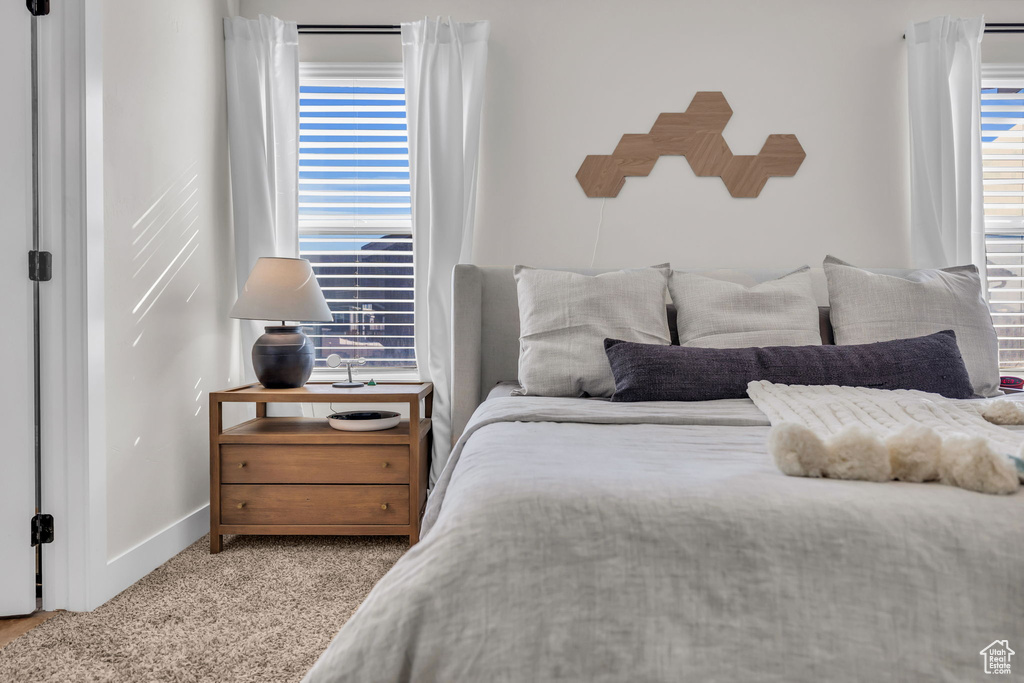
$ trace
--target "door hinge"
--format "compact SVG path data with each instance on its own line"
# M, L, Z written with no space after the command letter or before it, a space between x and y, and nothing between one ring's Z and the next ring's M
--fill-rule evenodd
M52 515L48 514L36 514L31 521L31 545L34 546L53 542L54 538L54 520Z
M31 281L50 281L52 277L52 253L45 251L31 251L28 253L29 267L29 276Z
M49 0L26 0L26 6L30 13L34 16L48 15L50 10L50 5Z

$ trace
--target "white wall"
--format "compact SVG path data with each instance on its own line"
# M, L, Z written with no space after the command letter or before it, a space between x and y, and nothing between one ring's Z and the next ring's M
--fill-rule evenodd
M235 290L231 243L224 80L222 17L237 13L234 0L192 0L160 3L129 0L105 0L103 12L104 195L107 478L107 558L113 560L188 516L208 503L208 392L230 386L237 375L233 373L234 326L227 315Z
M974 15L985 12L989 21L1020 20L1020 3L1007 0L872 0L855 3L837 0L733 0L729 2L542 0L399 0L383 3L319 0L240 0L242 15L271 14L302 23L396 23L436 15L451 15L459 20L490 19L492 26L484 122L475 261L482 264L586 265L590 262L603 203L604 220L596 255L596 265L642 265L669 259L677 266L784 266L819 262L828 251L855 263L873 266L907 266L909 220L904 28L907 22L945 14ZM649 178L628 178L617 199L586 199L574 176L585 155L610 153L623 133L646 133L660 112L683 111L697 90L723 90L734 112L724 136L735 154L755 154L771 133L795 133L808 154L796 177L770 179L758 199L732 199L718 178L696 178L682 157L661 157ZM310 36L302 38L303 60L401 60L398 37ZM987 37L1002 61L1024 61L1024 37Z

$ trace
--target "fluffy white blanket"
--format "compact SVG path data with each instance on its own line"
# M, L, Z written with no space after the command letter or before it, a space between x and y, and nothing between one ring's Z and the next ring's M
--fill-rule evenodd
M996 425L1024 424L1024 407L1014 401L957 401L926 392L831 386L798 386L759 381L748 384L748 395L772 423L767 445L779 469L787 475L880 481L899 480L917 482L936 481L974 491L1003 494L1016 492L1024 475L1024 461L1020 457L1024 444L1024 433L1009 430Z

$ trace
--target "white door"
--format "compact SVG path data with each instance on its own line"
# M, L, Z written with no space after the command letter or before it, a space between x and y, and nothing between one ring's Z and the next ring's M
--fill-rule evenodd
M31 139L30 16L24 2L0 2L0 83L5 91L0 96L0 269L0 318L5 328L0 334L0 387L0 559L0 615L27 614L35 610L35 550L30 544L30 525L34 510L34 453L32 351L32 289L27 273L27 254L31 247Z

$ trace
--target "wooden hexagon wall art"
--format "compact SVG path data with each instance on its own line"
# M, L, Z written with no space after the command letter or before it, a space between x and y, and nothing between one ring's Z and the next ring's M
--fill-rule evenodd
M684 155L696 176L720 176L733 198L757 198L769 178L795 175L806 155L795 134L770 134L757 155L733 155L722 133L732 115L732 111L722 92L697 92L684 113L661 113L648 134L624 134L611 155L587 155L575 176L588 197L616 197L628 176L647 176L661 155Z

